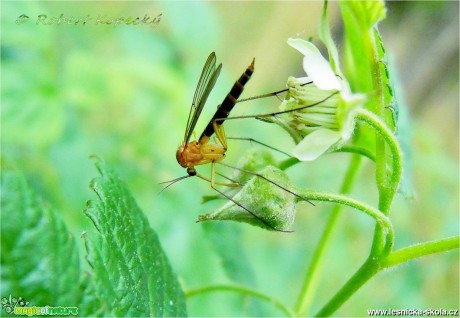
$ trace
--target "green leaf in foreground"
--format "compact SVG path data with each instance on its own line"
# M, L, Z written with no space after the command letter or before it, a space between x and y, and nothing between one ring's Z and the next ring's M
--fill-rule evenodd
M5 297L10 294L14 297L22 297L30 302L30 306L79 306L82 292L79 286L80 276L80 268L77 248L74 239L68 232L64 224L49 206L45 205L29 186L24 177L14 170L2 164L1 189L1 208L2 212L1 227L1 295Z
M93 269L95 291L106 307L105 311L114 316L186 316L185 298L176 276L172 270L155 233L151 228L146 218L125 185L115 173L100 160L96 164L101 176L92 180L91 187L100 199L95 202L88 202L88 206L85 212L97 228L99 234L85 235L87 253L87 259Z

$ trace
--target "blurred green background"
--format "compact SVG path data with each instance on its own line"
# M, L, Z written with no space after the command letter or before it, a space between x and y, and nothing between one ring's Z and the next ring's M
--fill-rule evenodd
M224 201L201 204L201 196L214 194L207 183L194 178L179 182L159 195L160 183L186 174L175 160L175 152L181 141L192 97L202 67L209 53L215 51L224 68L196 129L199 133L235 80L256 57L255 72L244 93L246 97L282 89L288 76L303 76L300 54L285 44L288 37L316 38L323 2L11 2L1 1L1 137L2 156L22 170L35 190L58 211L75 236L94 229L82 212L86 201L95 197L88 187L89 180L98 175L88 155L97 154L113 166L126 182L159 236L166 253L185 288L230 282L222 268L221 261L201 224L194 224L198 214L211 211ZM459 59L458 2L388 2L388 17L380 26L384 43L398 71L400 84L396 89L404 98L411 116L412 163L405 168L412 169L415 197L412 201L397 196L392 215L396 232L396 248L459 234L458 97ZM294 234L273 233L243 224L224 224L244 246L241 258L247 258L253 278L246 278L255 288L291 304L295 302L305 272L331 206L299 204ZM379 275L352 297L336 315L365 316L367 308L459 308L458 251L414 261ZM347 210L342 214L323 268L323 277L312 307L313 311L319 309L367 257L374 226L369 218ZM295 185L337 192L349 159L348 154L332 154L311 163L301 163L289 171ZM225 292L191 298L188 304L189 315L212 316L235 316L247 314L248 299ZM280 128L253 120L227 122L227 136L250 136L288 151L294 144ZM352 195L375 205L376 199L373 164L366 161ZM98 14L107 17L155 17L162 13L161 21L156 27L94 24ZM274 98L238 105L234 114L254 114L275 110L279 102ZM39 14L55 17L93 17L86 25L35 25ZM227 161L235 165L244 150L255 146L230 140ZM337 3L331 3L332 30L340 44L342 27ZM263 315L279 315L271 306L262 306ZM21 25L14 21L24 13L31 18ZM79 240L80 251L84 256L83 241ZM209 168L199 167L206 174Z

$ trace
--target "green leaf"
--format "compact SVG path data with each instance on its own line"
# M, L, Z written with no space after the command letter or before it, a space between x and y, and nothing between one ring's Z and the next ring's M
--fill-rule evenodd
M80 275L78 252L74 239L68 232L65 225L50 207L43 203L37 195L31 190L24 177L6 165L2 166L1 189L1 208L2 212L1 233L1 295L5 296L11 293L15 297L22 297L30 302L30 306L78 306L81 302L82 293L79 285Z
M85 239L87 251L87 259L93 270L95 292L103 302L107 315L120 316L186 316L186 310L184 294L160 244L156 234L151 228L147 220L127 188L114 171L99 160L96 164L101 176L92 180L90 185L100 199L95 202L89 202L85 212L92 221L99 232L85 235Z
M90 273L86 272L82 276L81 284L83 292L83 297L81 303L79 307L79 315L85 317L96 317L107 316L110 312L106 310L103 302L98 296L95 290L95 283L93 277Z

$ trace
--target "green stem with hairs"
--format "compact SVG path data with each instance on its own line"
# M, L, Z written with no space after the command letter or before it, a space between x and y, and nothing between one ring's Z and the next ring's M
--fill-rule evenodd
M356 120L365 123L373 128L380 137L385 143L383 147L388 146L392 156L391 165L391 174L385 182L385 187L379 186L379 210L386 215L388 215L391 204L395 195L402 176L402 153L397 140L393 133L381 119L371 112L365 109L359 109L356 114ZM377 255L382 252L382 249L384 245L384 234L378 223L375 229L373 243L371 251L371 255ZM376 153L376 170L380 169L378 150ZM385 160L385 172L387 170Z
M416 258L422 257L428 255L447 251L451 250L458 249L460 244L460 237L458 236L448 238L429 242L416 244L409 247L403 248L393 252L385 258L382 262L382 266L386 268L392 267Z
M323 264L324 254L329 244L332 232L336 224L343 206L338 204L334 206L328 219L324 230L314 253L310 264L307 270L301 290L299 294L295 310L297 316L303 316L307 314L311 305L320 274L321 264ZM348 194L351 190L361 163L361 156L357 155L353 155L349 164L349 166L343 180L340 190L340 194Z
M401 179L402 173L402 152L396 137L387 125L377 116L371 112L365 109L359 109L356 114L356 120L363 122L375 129L376 133L378 133L382 138L388 146L391 152L392 158L392 172L390 177L388 181L389 187L386 199L388 201L383 204L389 208L396 192Z
M374 219L384 230L385 236L385 242L382 255L386 255L390 253L393 245L394 237L394 233L392 224L389 218L380 211L360 201L351 198L345 195L329 193L325 192L302 189L297 189L296 193L305 198L311 201L321 201L333 203L337 203L343 205L351 207L368 215Z
M439 253L459 248L460 236L429 242L414 245L394 252L382 258L370 256L362 266L358 270L333 297L315 316L320 317L330 316L372 277L382 270L408 261L417 258L437 253Z
M339 308L358 290L371 278L379 271L379 263L372 259L373 258L368 258L367 260L349 280L345 284L333 297L321 310L315 314L315 317L324 317L332 315L335 311Z
M376 159L374 154L369 150L365 148L352 145L345 145L333 151L336 152L343 152L347 153L358 154L368 158L370 160L374 162L375 162Z
M294 313L289 307L285 305L281 302L269 296L257 291L243 286L233 285L212 285L194 289L192 289L185 292L185 296L188 298L207 293L216 291L229 292L234 292L243 295L248 295L265 301L270 303L284 313L287 317L295 317Z

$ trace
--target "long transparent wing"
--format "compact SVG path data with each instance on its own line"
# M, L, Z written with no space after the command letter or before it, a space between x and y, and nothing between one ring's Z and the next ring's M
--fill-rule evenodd
M216 69L216 56L213 51L208 57L202 71L193 99L188 118L185 132L183 144L187 144L194 129L207 99L210 93L213 88L220 73L221 68L222 64L219 64Z

